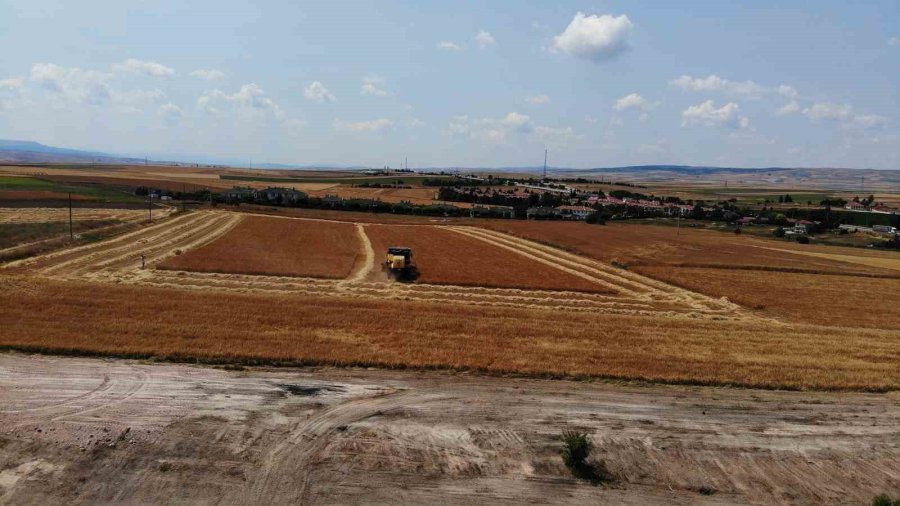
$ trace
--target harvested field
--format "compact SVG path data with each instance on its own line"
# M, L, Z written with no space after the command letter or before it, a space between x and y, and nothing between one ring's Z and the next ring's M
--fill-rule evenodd
M492 220L474 223L480 227L487 228L564 248L606 262L618 262L623 264L648 265L697 266L714 267L718 264L727 267L736 266L774 268L794 268L838 273L853 272L885 273L886 269L852 263L831 258L818 258L804 254L810 252L880 258L892 254L855 249L795 244L751 237L746 235L736 236L715 231L659 226L615 223L599 226L576 222L552 222L505 220Z
M26 207L20 208L0 207L0 223L22 224L31 223L69 222L69 208L36 208ZM114 220L119 221L135 221L146 220L148 216L148 210L103 208L72 208L72 220L77 221ZM168 208L154 209L154 218L161 218L173 212L174 208Z
M250 204L240 204L239 206L219 205L218 209L231 210L244 213L261 214L276 216L318 219L352 223L377 224L444 224L453 223L458 224L471 223L472 219L458 218L451 218L398 214L372 213L349 211L343 211L323 209L312 209L266 206Z
M731 301L749 308L754 308L785 320L799 321L812 324L847 327L849 333L851 328L864 327L900 330L900 278L868 278L834 275L783 272L769 272L699 268L673 268L665 266L639 266L634 269L640 273L691 290L712 295L726 296Z
M779 248L768 248L770 250L836 261L851 264L861 265L878 268L900 271L900 254L888 252L873 254L860 255L853 251L845 249L837 250L843 253L835 253L820 251L808 251L790 250Z
M354 224L345 223L250 216L222 237L202 247L170 258L159 265L163 269L208 272L293 276L341 279L348 277L354 267L364 257Z
M900 388L900 334L897 330L847 329L805 325L777 326L761 320L717 320L529 309L421 302L373 298L225 293L207 289L198 291L12 277L0 276L4 303L0 315L0 346L31 350L64 350L117 355L236 361L288 362L399 367L431 367L555 375L580 375L694 383L796 388L884 390Z
M421 274L417 281L426 283L494 287L615 293L603 284L568 273L545 263L537 262L522 255L449 230L430 226L395 227L384 225L366 225L365 230L379 259L389 246L401 245L412 247L415 261ZM384 274L377 270L370 276L370 280L384 279Z

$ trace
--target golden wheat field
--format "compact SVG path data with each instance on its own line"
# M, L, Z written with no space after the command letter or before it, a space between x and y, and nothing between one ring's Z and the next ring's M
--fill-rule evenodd
M0 270L0 346L17 349L227 361L286 362L485 370L498 372L788 388L887 390L900 388L900 333L893 305L900 283L875 265L860 265L757 247L744 248L741 238L682 230L675 248L691 250L692 266L678 264L679 252L654 246L665 243L666 228L643 226L592 226L576 223L515 223L454 220L427 224L420 217L392 224L304 219L208 210L178 214L112 238L15 262ZM412 246L421 275L412 283L389 282L378 265L388 245ZM625 268L616 265L632 248L646 260Z

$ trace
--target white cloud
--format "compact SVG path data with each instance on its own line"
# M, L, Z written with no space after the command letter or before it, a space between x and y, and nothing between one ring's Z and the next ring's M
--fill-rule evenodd
M546 146L564 146L572 142L583 139L584 136L575 132L571 127L561 128L557 128L541 126L536 126L531 137L531 142L542 144Z
M738 114L739 106L731 101L717 109L711 99L700 104L689 107L682 112L683 126L698 124L706 126L727 126L733 128L745 129L749 127L749 119Z
M793 100L787 103L778 109L775 114L780 116L793 114L799 112L801 108L797 101Z
M114 66L115 69L124 72L143 75L151 77L170 77L175 75L174 69L152 61L144 61L131 58L124 62Z
M219 80L225 77L224 72L214 69L198 69L190 72L190 76L206 80Z
M632 93L618 99L612 108L617 111L624 111L630 109L635 109L644 110L648 105L647 101L640 95L636 93Z
M334 120L334 125L335 129L356 132L375 132L383 130L392 126L394 124L391 120L384 118L381 118L369 121L351 122L346 122L339 120Z
M484 30L481 30L475 35L474 39L482 50L490 46L496 45L496 41L492 34Z
M376 76L363 77L362 82L361 93L364 95L383 96L387 96L388 92L382 88L386 81L383 78Z
M11 78L0 80L0 91L16 91L20 90L24 85L24 78L20 77L14 77L16 78Z
M436 48L443 50L447 50L459 52L463 51L463 47L453 42L449 41L442 41L437 44Z
M590 124L594 124L598 123L598 119L594 117L587 115L589 116L585 116L584 121Z
M540 94L526 98L526 102L533 105L541 105L549 103L551 101L550 97L544 94Z
M888 39L888 44L891 46L900 46L900 37L894 36Z
M159 113L167 122L174 123L180 120L183 116L183 112L181 108L174 104L170 102L164 104L159 107Z
M469 125L468 116L462 115L464 116L456 116L453 118L448 126L448 132L452 135L467 135L470 130Z
M722 92L731 95L736 95L754 98L758 98L768 93L775 92L793 98L796 94L796 90L789 86L783 85L773 89L764 86L749 80L741 82L732 81L720 77L716 75L710 75L704 78L698 78L686 75L683 75L678 78L671 81L669 84L680 88L686 91L701 92Z
M38 84L44 89L52 92L61 98L78 103L87 103L95 105L104 104L112 98L112 92L109 83L112 79L113 75L92 71L87 71L76 68L68 68L50 63L39 63L32 66L30 74L30 80Z
M423 126L425 126L425 122L420 120L416 118L413 118L407 122L407 126L410 128L419 128Z
M336 100L335 96L319 81L314 81L304 89L303 94L306 99L312 100L320 103L327 102L332 102Z
M131 90L123 92L112 91L112 100L120 112L131 113L142 113L146 107L157 103L167 98L166 94L161 89L154 89L152 90Z
M488 143L500 143L505 141L510 134L532 132L532 124L529 116L516 112L511 112L501 118L483 118L471 122L467 116L457 116L452 119L448 127L448 131L451 135L460 136L465 136Z
M796 98L799 95L796 89L790 86L782 84L777 87L777 93L782 96L792 99Z
M853 117L851 121L847 122L844 127L849 129L868 130L874 130L883 127L887 122L887 118L883 116L869 114L871 115L858 115Z
M238 113L257 115L271 114L275 118L280 120L285 118L285 114L277 103L266 96L264 90L254 83L243 85L240 90L232 94L227 94L217 89L205 92L198 99L197 104L209 113L216 114L222 112L220 106L229 105Z
M24 85L25 79L20 77L14 77L0 80L0 112L7 110L13 109L17 104L21 95Z
M626 15L615 16L609 15L587 15L578 12L562 34L554 36L552 50L566 53L577 57L595 61L601 61L613 58L627 50L629 46L629 38L633 25Z
M847 104L840 104L825 102L815 103L810 107L803 109L802 113L810 119L814 121L825 120L845 120L851 117L852 111L852 107Z

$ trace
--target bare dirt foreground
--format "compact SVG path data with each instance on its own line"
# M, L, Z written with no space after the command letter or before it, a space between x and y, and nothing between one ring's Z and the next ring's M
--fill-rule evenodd
M258 369L239 371L130 361L32 356L9 353L0 356L0 504L94 503L295 504L299 503L514 504L528 503L701 504L757 503L864 504L881 492L900 492L900 397L896 394L819 393L515 379L444 373L348 369ZM596 443L595 458L603 460L616 481L596 487L571 478L559 456L561 430L586 430Z

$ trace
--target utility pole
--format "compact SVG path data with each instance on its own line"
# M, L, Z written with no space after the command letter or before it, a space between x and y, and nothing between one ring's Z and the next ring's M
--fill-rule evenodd
M73 227L73 220L72 203L72 199L71 192L68 193L69 215L69 221L70 241L74 240Z
M545 153L543 169L543 180L547 180L547 163L548 149L545 148Z

